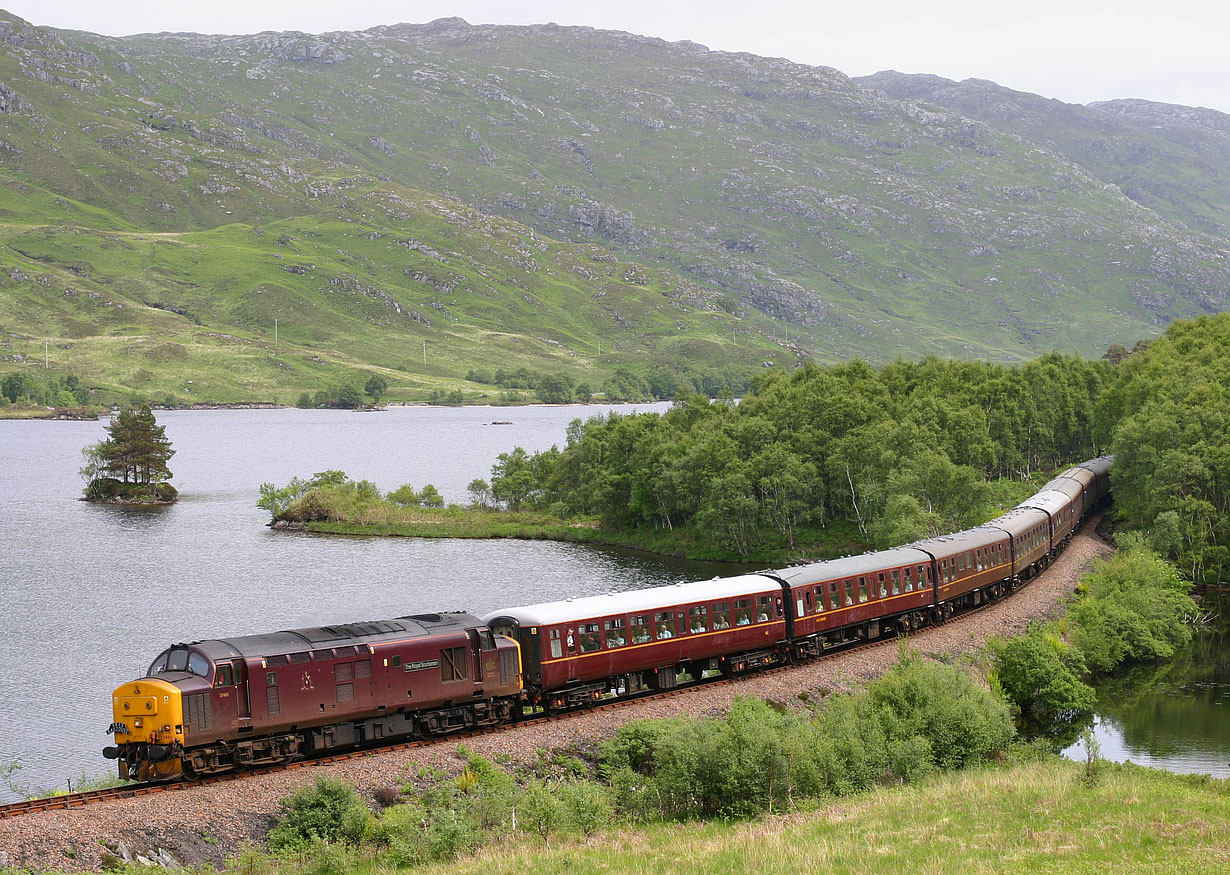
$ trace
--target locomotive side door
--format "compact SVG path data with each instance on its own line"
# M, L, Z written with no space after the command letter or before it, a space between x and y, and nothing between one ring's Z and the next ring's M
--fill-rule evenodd
M241 727L249 725L251 716L250 703L250 694L248 681L249 675L246 663L243 659L235 659L233 662L235 675L237 708L237 715Z

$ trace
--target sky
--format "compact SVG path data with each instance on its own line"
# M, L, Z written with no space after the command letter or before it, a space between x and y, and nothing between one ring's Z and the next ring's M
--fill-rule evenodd
M872 0L703 0L619 0L607 3L579 0L345 0L169 0L0 0L1 7L35 24L114 35L150 32L252 33L264 30L296 30L314 33L457 16L473 23L582 25L700 43L714 50L746 52L836 68L853 77L887 69L913 73L930 73L957 80L974 77L1073 103L1131 97L1230 111L1230 3L1195 0L1038 0L1011 4L987 0Z

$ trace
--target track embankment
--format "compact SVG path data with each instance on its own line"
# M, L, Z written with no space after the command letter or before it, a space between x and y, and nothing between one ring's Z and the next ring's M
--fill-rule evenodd
M333 763L306 763L303 767L145 796L95 803L83 808L47 811L0 821L0 866L89 871L100 869L107 844L123 843L127 848L144 853L165 849L181 864L220 864L248 842L261 842L278 814L278 801L320 774L329 773L355 785L369 799L378 788L400 786L426 768L460 769L455 743L446 740L437 744L384 752ZM723 713L737 696L754 696L797 705L803 692L811 699L852 688L885 672L896 660L898 643L889 639L882 644L836 655L810 664L689 691L682 694L508 729L464 740L470 750L488 758L532 759L537 750L593 745L633 719ZM918 631L909 644L926 655L948 656L982 646L992 636L1009 634L1058 611L1095 558L1107 556L1113 548L1095 533L1100 516L1090 518L1051 568L1006 599L941 626Z

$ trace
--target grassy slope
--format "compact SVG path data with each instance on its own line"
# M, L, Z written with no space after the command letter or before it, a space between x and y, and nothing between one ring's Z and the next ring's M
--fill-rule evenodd
M44 338L51 338L54 367L88 375L93 384L110 389L131 388L158 399L169 393L186 400L293 400L298 392L379 371L389 380L391 398L420 397L432 388L453 388L469 369L519 368L569 375L598 388L614 365L648 361L684 370L712 367L751 371L767 360L794 360L768 337L745 332L733 335L734 318L723 311L719 297L666 270L618 261L599 247L550 241L515 223L489 217L431 195L403 189L369 191L347 210L253 226L237 223L206 231L181 233L94 229L77 226L0 225L0 324L7 350L42 363ZM278 320L278 353L274 349L274 319Z
M674 824L621 829L588 842L547 849L531 844L495 848L456 863L424 868L427 873L518 873L527 871L660 873L775 872L901 873L1040 872L1215 872L1230 866L1230 782L1179 776L1130 766L1115 766L1101 785L1090 788L1081 785L1079 765L1064 761L949 774L915 786L882 790L825 806L815 813L771 817L747 823Z
M491 271L502 302L462 297L429 315L439 332L435 368L400 376L404 389L450 386L498 340L543 369L557 350L532 349L542 338L573 345L572 374L648 358L723 368L788 355L764 339L786 335L821 359L861 355L880 360L931 352L1017 359L1055 347L1089 352L1154 333L1156 320L1217 306L1230 277L1215 240L1188 233L1043 149L985 126L862 90L835 71L576 28L473 28L457 22L376 29L360 34L110 38L33 29L17 21L0 55L0 79L17 95L0 121L0 217L9 238L92 229L119 236L159 232L220 248L217 259L177 256L151 242L99 256L96 243L22 244L51 270L90 274L99 295L192 299L205 333L235 334L247 342L184 342L197 373L167 376L182 365L117 352L81 364L140 391L180 391L184 380L208 380L221 401L319 385L360 362L396 369L420 334L371 328L372 314L270 264L268 246L239 242L245 228L285 226L320 277L350 272L409 306L430 302L395 269L407 266L358 242L365 232L428 239L468 203L478 209L452 237L450 270ZM535 229L538 241L585 240L657 277L664 265L677 273L661 284L692 285L710 306L739 311L750 350L726 344L732 324L720 312L677 329L688 343L666 343L663 327L617 321L644 307L610 276L552 279L549 256L519 277L486 234L484 213L505 215ZM26 291L1 319L0 330L37 340L65 320L54 294ZM84 334L95 320L110 334L181 332L173 319L145 313L136 325L84 305L64 334ZM277 309L295 310L288 336L302 358L272 363L251 353ZM578 297L517 303L559 282L608 307L611 323L577 312ZM349 55L332 63L293 59L303 46ZM628 342L610 358L597 356L597 340ZM411 210L376 204L420 191Z

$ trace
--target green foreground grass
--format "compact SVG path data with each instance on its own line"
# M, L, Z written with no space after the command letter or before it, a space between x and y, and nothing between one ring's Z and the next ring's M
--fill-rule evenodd
M548 847L529 841L489 848L473 857L422 869L425 873L520 873L526 871L676 873L819 871L873 873L926 872L1215 872L1230 867L1230 781L1176 775L1129 765L1110 766L1100 783L1090 788L1082 782L1083 766L1067 761L1051 761L947 774L913 786L882 790L845 799L810 813L771 816L748 822L663 824L612 831L585 842ZM360 871L387 872L373 863Z

